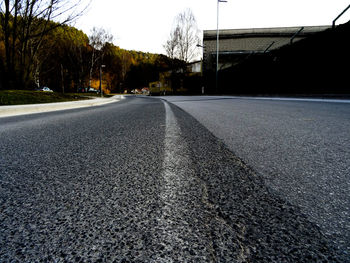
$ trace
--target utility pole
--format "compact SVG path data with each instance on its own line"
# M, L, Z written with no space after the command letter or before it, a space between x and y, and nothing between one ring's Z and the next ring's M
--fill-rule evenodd
M227 2L227 0L217 0L217 39L216 44L217 48L216 53L216 86L215 84L216 89L216 93L218 93L218 80L219 62L219 3L222 2Z

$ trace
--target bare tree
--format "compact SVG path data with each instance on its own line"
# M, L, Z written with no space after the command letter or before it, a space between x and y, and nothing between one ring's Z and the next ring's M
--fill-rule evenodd
M79 8L82 0L73 1L67 0L5 0L0 2L0 22L4 37L5 53L5 72L8 77L8 85L13 89L16 85L23 86L27 86L29 80L33 74L33 65L38 63L37 53L42 43L43 39L49 32L55 28L73 21L83 13L84 8ZM51 23L53 19L57 23Z
M114 41L113 40L113 36L109 32L102 28L98 28L94 27L89 38L90 45L92 49L91 54L90 70L89 77L89 88L91 88L91 85L93 70L97 61L102 60L104 52L103 48L105 47L106 43Z
M195 17L190 9L186 9L186 10L176 16L175 21L175 25L170 34L170 38L169 39L164 46L168 56L172 58L177 58L186 62L190 62L192 60L198 55L198 51L196 45L200 42L199 33Z
M170 33L170 34L169 38L164 46L165 49L168 56L172 59L173 59L176 57L176 53L179 41L179 34L180 30L179 27L175 27Z

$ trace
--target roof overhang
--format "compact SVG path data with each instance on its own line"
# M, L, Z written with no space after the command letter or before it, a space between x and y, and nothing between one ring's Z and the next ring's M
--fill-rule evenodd
M299 31L298 37L306 36L323 31L327 29L331 28L331 26L305 26L300 32L301 27L288 27L266 28L262 28L240 29L228 29L220 30L220 39L248 38L251 37L291 37ZM204 30L203 35L203 40L212 40L216 39L217 35L217 30Z

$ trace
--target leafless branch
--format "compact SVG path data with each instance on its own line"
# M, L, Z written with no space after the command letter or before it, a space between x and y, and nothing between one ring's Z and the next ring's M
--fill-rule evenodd
M197 56L198 52L196 45L200 42L199 36L199 32L195 18L191 10L187 8L185 11L177 15L175 19L175 25L173 29L170 34L169 38L164 46L168 56L172 58L177 58L184 61L189 62Z

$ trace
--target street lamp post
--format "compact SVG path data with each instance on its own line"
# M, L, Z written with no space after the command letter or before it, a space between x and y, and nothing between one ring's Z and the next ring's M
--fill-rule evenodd
M218 79L219 63L219 3L222 2L227 2L227 0L217 0L217 40L216 47L217 45L216 56L216 93L218 93Z
M103 68L107 67L104 65L100 65L100 85L99 83L100 96L103 97L102 88L102 68Z
M196 47L201 48L203 49L202 58L201 73L201 80L202 78L201 82L202 84L201 91L202 95L204 95L205 89L203 83L203 71L204 55L204 47L205 49L204 45L202 45L198 43L196 46Z

